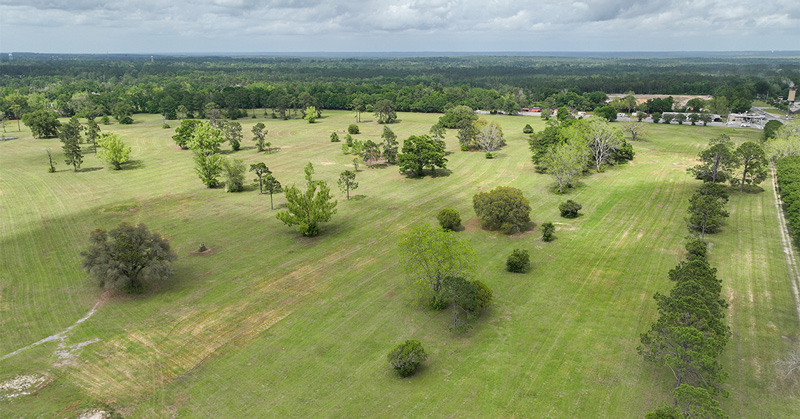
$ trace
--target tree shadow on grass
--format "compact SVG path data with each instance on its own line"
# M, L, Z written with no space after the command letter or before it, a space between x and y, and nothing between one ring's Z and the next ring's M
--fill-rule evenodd
M350 197L350 200L356 201L360 201L368 197L366 196L368 195L361 194L357 194L359 195L354 195Z
M122 169L120 170L134 170L139 169L145 167L144 162L141 160L129 160L129 161L122 165Z
M87 168L82 168L77 171L79 172L91 172L101 170L104 168L102 167L91 167Z
M752 194L757 193L764 192L764 189L762 187L755 185L745 185L743 188L742 192L745 193Z

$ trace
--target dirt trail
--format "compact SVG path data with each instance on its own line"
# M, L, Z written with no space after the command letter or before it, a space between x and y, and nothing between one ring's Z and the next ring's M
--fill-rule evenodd
M784 216L782 200L778 192L775 169L774 165L771 165L771 172L773 191L779 225L780 225L780 232L783 249L789 271L789 277L796 304L796 308L798 313L798 320L800 320L800 294L798 291L800 288L800 272L798 268L797 260Z
M58 340L62 341L66 338L66 334L79 324L90 318L96 311L100 304L98 301L89 312L70 326L58 333L47 337L27 346L16 350L1 357L0 360L4 360L25 350L45 343Z

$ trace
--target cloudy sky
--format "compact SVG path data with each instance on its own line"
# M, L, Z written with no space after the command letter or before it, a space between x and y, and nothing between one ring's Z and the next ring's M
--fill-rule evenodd
M157 0L0 0L0 51L69 53L272 52L519 51L695 51L800 50L800 0L675 0L526 0L506 1L486 0Z

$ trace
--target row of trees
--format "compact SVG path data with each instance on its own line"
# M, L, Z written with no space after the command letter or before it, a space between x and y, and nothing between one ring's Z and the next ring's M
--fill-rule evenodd
M791 155L778 160L776 166L776 172L777 180L783 205L783 210L786 216L789 228L796 242L800 245L800 155Z
M711 267L707 259L707 246L704 241L696 239L688 242L686 246L688 257L668 273L674 285L667 295L656 293L655 298L659 316L647 332L641 335L638 351L646 360L668 368L674 376L673 391L673 404L661 407L645 417L650 418L726 418L715 396L727 394L721 386L727 375L718 360L732 333L724 321L727 302L720 296L722 285L716 274L716 269Z
M457 106L446 111L444 115L440 117L438 123L432 127L431 134L435 136L444 137L445 129L453 129L457 130L457 136L462 151L479 150L484 151L490 155L492 153L505 145L505 139L502 129L496 121L488 121L477 116L471 107L465 106Z
M616 164L633 159L634 153L631 145L624 139L621 131L610 126L608 122L601 118L592 117L585 119L571 119L567 118L532 135L529 141L537 171L550 174L555 178L557 192L562 193L572 186L578 178L591 165L599 172L606 166Z

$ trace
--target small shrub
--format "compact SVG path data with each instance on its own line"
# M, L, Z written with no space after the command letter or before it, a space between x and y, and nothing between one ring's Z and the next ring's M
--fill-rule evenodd
M523 129L523 133L528 134L534 133L533 132L533 128L529 125L531 124L526 124L524 128Z
M350 124L347 129L348 133L351 134L359 134L360 132L359 126L356 124Z
M110 119L108 115L103 115L101 118L101 123L104 125L109 125L110 123Z
M493 154L491 152L487 152L485 155L485 158L488 159L493 159Z
M399 345L392 351L388 355L388 360L391 365L401 377L407 377L413 374L422 362L427 359L427 355L422 345L418 340L410 339Z
M440 210L437 214L437 219L441 227L446 231L453 231L461 225L461 219L459 213L454 209L448 208Z
M561 216L565 218L576 218L579 216L579 212L582 207L581 205L571 200L567 200L567 201L560 204L559 208Z
M333 142L340 142L340 139L337 133L336 132L332 132L330 136L330 141Z
M201 252L201 253L206 251L207 249L205 245L203 244L205 243L201 243L199 247L199 252Z
M507 260L507 271L517 273L523 273L527 272L530 268L530 259L528 251L520 249L515 249L512 253Z
M553 223L551 222L546 222L542 224L542 233L543 233L542 237L543 241L548 242L552 241L555 237L554 235L555 227Z
M169 129L171 128L169 124L167 123L163 123L162 125L162 129Z
M480 312L484 310L490 306L492 302L493 298L493 291L489 286L478 280L475 280L473 283L476 289L476 295L475 308L476 312Z
M344 138L345 138L346 145L349 147L352 147L353 145L353 138L350 134L346 134Z
M700 259L705 259L707 255L707 243L699 238L694 239L686 243L685 248L688 254L687 257L689 260Z
M505 234L513 234L530 228L530 204L519 188L505 187L500 186L490 191L476 194L473 198L473 207L476 213L481 219L481 227L491 230L499 230Z

